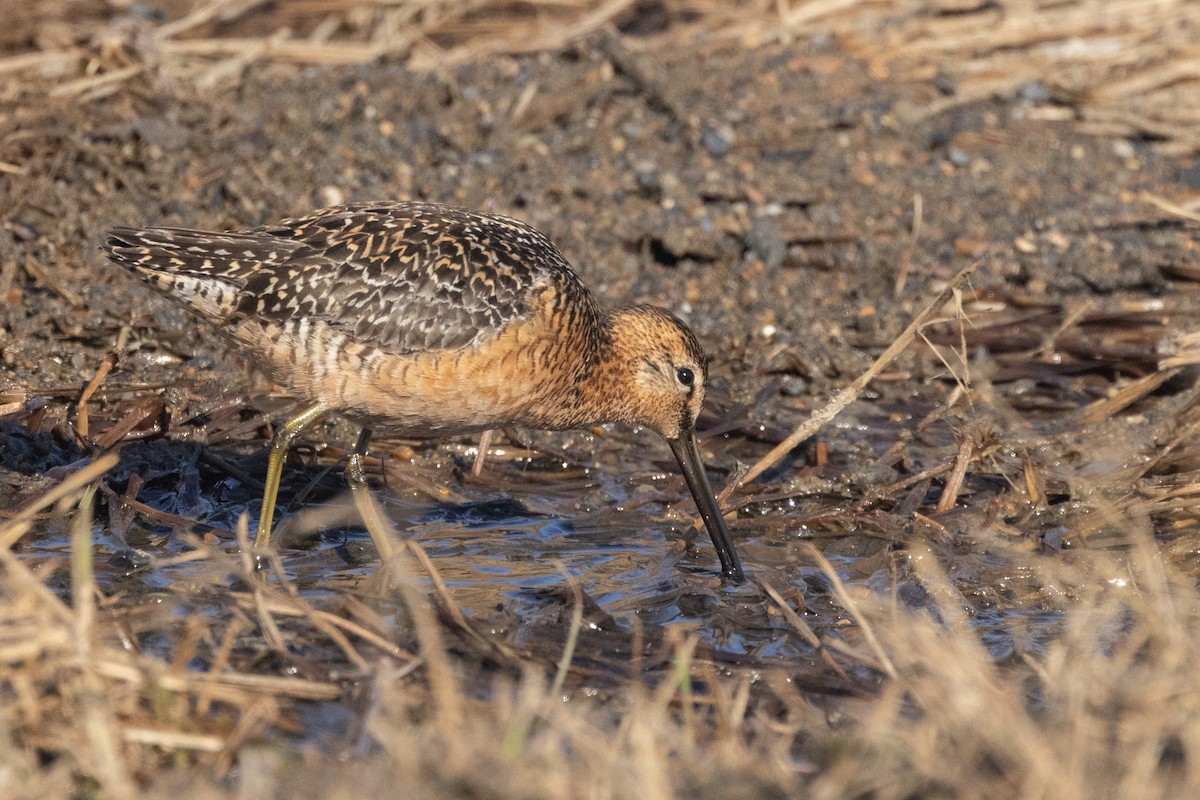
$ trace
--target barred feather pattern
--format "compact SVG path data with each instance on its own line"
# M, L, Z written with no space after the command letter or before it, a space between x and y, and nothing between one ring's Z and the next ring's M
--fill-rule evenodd
M542 234L527 224L501 216L425 203L373 203L338 207L243 232L220 233L170 228L113 228L104 247L108 256L175 300L193 307L217 324L250 317L282 323L303 318L323 321L359 341L396 354L477 346L498 335L507 325L530 315L532 298L540 289L551 288L587 323L599 315L592 297L556 247Z
M560 252L544 235L524 223L501 216L425 203L372 203L338 207L246 231L222 233L172 228L114 228L104 244L106 254L163 294L203 316L275 381L302 398L321 399L353 419L385 430L461 432L523 422L549 428L574 427L588 420L585 403L573 389L595 371L608 338L607 318Z

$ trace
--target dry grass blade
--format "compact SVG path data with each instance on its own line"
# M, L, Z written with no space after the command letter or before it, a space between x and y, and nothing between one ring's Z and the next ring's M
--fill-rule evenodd
M208 674L196 702L196 710L199 715L204 715L208 713L213 699L210 687L214 687L218 682L228 663L238 636L248 627L248 622L243 615L237 614L226 627L220 643L209 667Z
M1144 191L1139 195L1142 200L1174 216L1194 222L1200 222L1200 214L1149 192Z
M163 409L162 399L158 397L148 397L137 402L109 429L95 439L95 446L103 450L114 446L128 436L143 423L160 415Z
M8 73L17 73L31 71L62 74L78 62L83 53L74 49L65 49L56 51L23 53L0 58L0 75Z
M356 509L366 528L370 534L378 552L381 560L386 565L395 557L394 533L384 521L377 506L371 497L368 489L357 479L351 478L351 496Z
M1078 325L1091 312L1095 305L1095 301L1089 298L1071 310L1057 327L1045 339L1041 345L1032 355L1043 358L1051 358L1058 341L1065 333Z
M49 93L51 98L72 98L117 85L142 73L144 68L140 65L132 65L127 67L62 83L53 88Z
M879 668L893 680L898 679L898 674L893 663L881 646L871 624L859 609L858 605L849 593L837 572L823 554L810 544L806 543L804 548L831 582L835 596L844 609L856 620L870 649L877 659Z
M923 196L919 193L913 193L913 214L909 240L901 257L893 289L893 297L898 298L902 295L909 273L914 253L920 237L923 225Z
M204 39L163 42L162 49L168 54L180 59L191 57L210 57L237 58L243 61L268 60L323 66L345 66L371 63L385 54L375 48L355 43L316 43L275 38L264 39L254 38L250 39Z
M10 547L15 539L14 533L44 509L72 495L103 475L117 464L119 458L114 454L106 454L72 474L56 486L39 496L23 502L0 528L0 548L6 549Z
M92 537L94 486L85 490L72 525L71 540L71 569L72 589L75 608L75 642L77 659L82 666L80 700L84 710L82 724L91 745L91 756L102 785L108 794L115 797L129 796L134 788L120 751L120 735L105 697L105 686L94 666L93 650L95 613L95 591L91 535Z
M557 696L561 691L565 683L578 640L583 618L583 595L578 583L560 563L559 571L566 580L573 597L572 614L567 636L550 691L550 697Z
M272 591L268 588L257 587L264 595L260 598L241 598L245 607L251 607L273 615L297 617L305 619L324 633L342 649L348 659L364 672L369 665L340 631L344 630L392 657L402 660L410 660L416 657L385 637L358 624L332 613L318 610L297 597Z
M72 592L76 621L76 642L80 659L84 663L89 659L95 613L95 587L91 541L92 515L95 487L88 487L84 491L71 527L71 566Z
M226 673L219 678L220 686L254 690L265 695L276 695L309 700L331 700L341 697L344 693L343 688L335 683L299 678L292 676L278 676L243 673ZM189 675L176 680L163 680L162 687L178 691L197 691L206 684L206 676L193 676Z
M453 665L448 656L437 620L425 596L417 589L414 579L415 574L406 547L393 552L380 569L397 585L412 618L436 708L436 716L439 729L453 747L456 758L463 755L457 744L463 720L463 704ZM394 542L399 536L380 512L370 492L364 486L354 493L355 503L373 540L377 542Z
M1159 360L1158 367L1160 371L1200 363L1200 332L1189 331L1178 333L1170 337L1159 346L1165 357Z
M440 601L439 607L453 625L487 656L502 664L512 668L519 668L523 662L512 648L502 642L481 633L466 617L446 585L435 565L422 546L415 539L409 538L404 541L408 550L419 562L434 585L435 592Z
M923 587L928 591L938 611L941 622L955 634L970 634L970 621L965 610L966 605L962 597L937 564L936 555L930 546L923 542L915 542L912 546L913 557L911 561L915 574L921 579Z
M1150 394L1179 374L1180 368L1161 370L1127 383L1108 397L1092 402L1082 410L1083 421L1088 424L1099 422L1110 417Z
M958 446L953 464L935 509L936 513L943 513L952 509L955 505L969 466L972 460L975 448L974 440L970 432L964 432Z
M286 656L287 648L284 636L267 604L265 593L262 586L255 585L252 597L253 608L260 628L270 647L278 654Z
M219 736L186 733L179 731L129 727L123 729L121 733L124 741L132 743L154 746L167 750L193 750L207 752L220 752L225 746L225 740Z
M786 619L803 639L813 647L821 657L824 662L842 678L848 680L848 676L839 664L834 660L813 630L772 585L764 580L757 580L763 590L774 602Z
M199 5L192 11L183 17L159 26L154 32L157 37L167 39L201 26L218 19L224 22L229 22L268 2L268 0L208 0L210 1Z

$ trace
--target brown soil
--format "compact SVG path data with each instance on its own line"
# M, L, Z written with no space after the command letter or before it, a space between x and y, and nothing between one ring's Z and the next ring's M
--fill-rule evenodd
M738 675L776 670L747 700L762 720L814 723L814 708L851 709L890 680L809 541L854 589L894 596L904 608L935 609L929 577L909 565L910 544L931 547L992 659L1027 677L1023 658L1044 653L1068 600L1029 564L1071 562L1072 549L1124 552L1145 531L1173 570L1192 576L1198 530L1191 504L1172 500L1196 468L1195 373L1159 367L1177 337L1197 327L1200 258L1194 200L1200 193L1200 162L1160 136L1098 136L1041 82L954 104L958 77L945 69L895 75L829 36L756 43L693 32L694 19L643 6L610 26L546 51L471 59L430 72L387 60L334 68L252 61L207 82L124 44L140 71L99 93L53 94L62 81L19 72L0 100L0 524L104 449L122 454L100 495L97 581L119 628L174 669L211 667L225 622L251 613L229 597L251 594L229 569L187 567L186 553L221 548L255 498L271 423L285 408L211 331L101 261L97 244L116 223L237 229L353 200L419 198L516 215L548 233L605 303L660 303L688 320L713 356L706 446L716 484L756 459L868 366L954 273L978 261L969 290L834 425L729 499L742 557L757 578L779 589L831 651L812 649L755 583L741 591L717 585L706 540L685 553L691 507L661 445L623 431L598 436L530 434L493 457L482 480L465 475L472 443L378 442L391 520L401 527L437 524L422 540L452 587L440 623L468 695L488 696L495 675L553 674L576 600L553 564L564 559L592 606L566 691L616 697L629 683L669 684L684 628L700 631L698 697L727 696ZM271 737L339 752L364 733L370 704L351 684L379 674L317 634L301 648L239 643L231 662L242 672L305 677L345 689L319 701L338 711L305 713L308 696L251 720L234 700L196 725L233 744L184 759L214 776L259 757L241 745ZM332 524L297 525L282 565L307 601L350 620L406 613L396 593L375 594L363 534L343 512ZM62 45L87 18L133 26L140 4L109 15L95 3L66 3L53 21L24 10L0 42L13 55ZM308 504L340 494L341 479L317 476L352 444L353 430L335 424L313 434L285 484L285 497L318 483ZM14 547L67 597L65 517L50 513ZM43 735L45 722L24 711L7 722L19 748L94 777ZM791 742L790 755L836 772L830 743L816 735ZM150 608L169 588L176 614L214 614L219 628L203 634ZM721 790L697 762L672 779L678 792ZM241 31L214 23L207 34L269 35L280 19L255 17ZM763 775L764 787L790 793L814 778L801 772ZM116 364L86 405L79 394L114 352ZM381 624L398 646L426 652L427 640ZM159 787L174 781L167 767L132 779ZM356 640L373 665L397 656ZM454 619L454 606L470 611L471 633Z

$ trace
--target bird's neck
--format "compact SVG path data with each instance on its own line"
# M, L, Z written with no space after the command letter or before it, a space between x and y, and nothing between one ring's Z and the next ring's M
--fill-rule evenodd
M639 365L634 342L630 341L630 331L627 318L631 309L619 308L602 313L595 340L587 350L591 354L592 362L586 372L581 374L578 384L579 407L592 417L582 422L583 425L635 420L637 416L637 396L635 382Z

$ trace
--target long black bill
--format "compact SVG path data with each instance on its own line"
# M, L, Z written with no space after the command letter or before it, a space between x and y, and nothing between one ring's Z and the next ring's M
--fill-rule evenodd
M704 522L710 534L720 560L723 576L736 583L744 582L745 576L730 535L705 472L693 432L689 430L682 433L679 438L667 440L678 462Z

